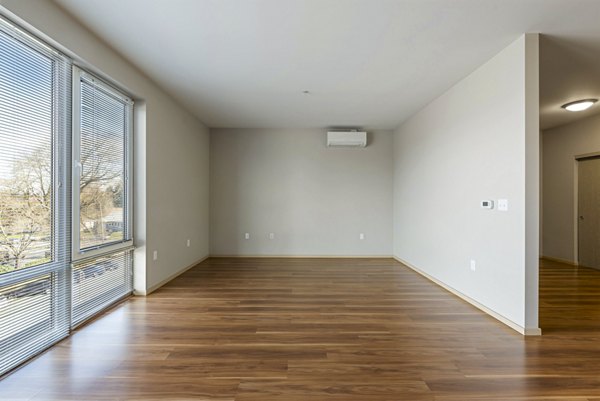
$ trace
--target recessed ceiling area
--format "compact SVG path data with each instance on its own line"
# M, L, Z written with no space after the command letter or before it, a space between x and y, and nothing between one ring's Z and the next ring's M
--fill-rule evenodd
M252 128L261 127L312 127L353 126L371 129L392 129L488 60L526 31L544 34L541 44L541 110L542 128L549 128L596 112L597 106L583 113L568 113L559 106L577 98L600 97L600 33L600 2L592 0L297 0L55 0L60 5L164 88L210 127Z

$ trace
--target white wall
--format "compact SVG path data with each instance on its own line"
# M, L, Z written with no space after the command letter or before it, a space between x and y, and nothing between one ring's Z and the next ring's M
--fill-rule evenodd
M522 37L404 123L394 134L394 255L480 304L517 329L533 332L537 329L537 209L539 134L537 103L537 35L527 35ZM481 199L509 199L509 212L479 208ZM470 270L471 258L477 262L477 271Z
M537 262L531 255L537 256L537 146L537 36L527 34L404 123L394 134L393 147L390 132L375 132L367 149L326 149L324 130L214 130L211 136L212 254L308 255L386 255L393 254L486 307L503 318L524 329L537 329ZM207 128L146 77L51 1L0 0L3 6L60 45L62 50L131 92L145 112L136 131L137 246L138 291L149 290L209 253L209 133ZM479 200L509 198L509 212L481 210ZM477 260L477 272L469 270L469 259ZM159 251L159 261L152 261L153 250ZM243 240L243 232L251 232L251 240ZM276 239L268 240L268 232L275 232ZM360 232L367 234L364 241L357 239ZM193 247L184 246L189 237Z
M135 135L136 217L136 290L142 293L150 289L194 262L208 255L209 241L208 193L209 181L209 132L205 126L145 76L51 1L0 0L0 6L12 13L37 30L65 53L78 60L80 64L110 79L130 92L141 107L136 119L137 126ZM160 256L156 262L152 260L152 250L158 250ZM191 238L192 247L186 248L186 238Z
M575 198L576 192L576 164L575 157L586 154L600 152L600 114L573 123L544 131L542 136L543 150L543 207L542 218L543 222L542 241L542 256L550 257L573 263L577 263L576 252L576 215L577 211Z
M211 129L211 255L379 255L390 256L392 252L392 137L390 130L370 133L367 148L355 149L326 148L326 130L269 130ZM267 238L270 232L276 233L274 241ZM251 234L250 240L244 240L245 231ZM365 240L359 240L359 233L365 233Z

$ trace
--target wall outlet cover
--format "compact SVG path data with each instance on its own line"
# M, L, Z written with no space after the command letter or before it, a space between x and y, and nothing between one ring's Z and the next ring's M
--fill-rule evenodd
M498 199L498 202L497 207L499 211L508 211L508 207L509 207L507 199Z

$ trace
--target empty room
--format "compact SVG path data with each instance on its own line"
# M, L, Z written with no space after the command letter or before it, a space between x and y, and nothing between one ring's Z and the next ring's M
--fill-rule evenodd
M600 401L600 63L600 0L0 0L0 401L192 401L476 401Z

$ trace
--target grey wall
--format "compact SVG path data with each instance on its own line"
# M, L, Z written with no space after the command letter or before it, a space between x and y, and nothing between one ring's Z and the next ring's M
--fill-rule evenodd
M366 148L354 149L326 148L326 130L273 130L211 129L211 255L392 255L392 137L389 131L369 133L369 144ZM252 236L248 241L243 238L247 231ZM359 240L359 233L365 233L365 240ZM267 237L271 232L276 235L272 241Z
M0 5L44 36L49 41L73 58L81 65L111 80L131 93L138 104L135 120L136 126L135 138L136 233L135 290L143 293L207 255L209 250L209 194L209 132L205 126L139 71L51 1L0 0ZM158 250L159 257L157 261L152 260L153 250ZM185 241L191 239L192 246L187 249Z
M542 256L550 257L573 263L577 263L576 252L576 215L577 211L575 198L576 192L576 156L592 153L600 152L600 116L596 115L573 123L544 131L542 136L543 150L543 173L542 250Z
M404 123L394 134L394 255L489 309L501 318L523 329L537 330L537 205L539 134L537 106L537 68L525 68L528 61L537 66L537 35L521 38ZM486 199L498 200L508 198L509 210L505 212L480 208L480 201ZM476 260L476 272L470 269L470 259ZM526 154L531 170L527 176ZM533 248L526 253L526 245Z

